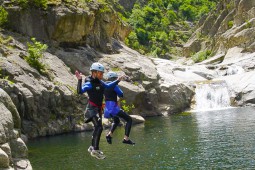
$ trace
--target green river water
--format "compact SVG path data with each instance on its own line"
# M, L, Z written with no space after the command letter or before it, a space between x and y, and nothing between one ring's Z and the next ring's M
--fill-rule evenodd
M158 117L146 118L145 124L134 125L131 131L130 138L136 142L135 146L126 145L122 143L124 131L124 127L118 127L113 138L113 144L109 145L106 141L105 136L107 129L103 131L100 143L100 148L104 153L107 156L105 160L98 160L90 156L87 149L90 145L92 132L85 132L41 138L31 141L27 144L29 149L29 159L34 170L89 170L100 169L129 170L166 169L255 169L255 108L248 107L246 108L235 108L223 110L201 112L183 113L166 117Z

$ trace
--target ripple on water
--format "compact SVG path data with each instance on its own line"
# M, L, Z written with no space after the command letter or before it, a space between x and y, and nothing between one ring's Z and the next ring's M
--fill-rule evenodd
M131 131L130 138L136 142L136 146L130 146L122 144L124 132L124 127L117 128L113 138L113 144L109 146L104 137L107 131L103 131L101 139L100 146L106 155L106 160L97 160L91 157L87 151L88 146L90 146L92 132L79 133L39 139L28 143L29 151L29 158L34 169L39 170L48 170L57 169L66 170L73 169L77 170L92 169L120 169L124 167L124 169L204 169L255 169L255 135L254 131L255 127L255 108L235 108L234 109L203 112L195 112L185 115L173 115L166 118L162 117L147 118L144 126L133 126Z

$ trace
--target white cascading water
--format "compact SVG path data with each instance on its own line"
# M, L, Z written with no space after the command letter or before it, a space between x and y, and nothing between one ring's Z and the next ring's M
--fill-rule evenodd
M227 86L227 84L223 81L219 82L212 82L209 84L197 84L196 86L195 95L196 105L195 109L198 110L203 110L220 109L228 107L230 107L230 99L229 92Z

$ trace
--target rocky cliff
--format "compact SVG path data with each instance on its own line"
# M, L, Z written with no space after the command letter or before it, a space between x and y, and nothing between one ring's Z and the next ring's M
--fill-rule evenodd
M9 13L9 26L16 31L1 30L0 62L2 83L0 87L8 93L17 109L21 120L21 132L31 138L42 136L59 134L67 132L84 130L92 127L83 123L83 113L87 99L86 95L76 95L76 88L77 81L73 74L75 70L79 70L87 77L90 73L89 68L92 63L98 61L104 64L107 71L112 70L121 75L125 74L130 76L130 81L121 82L120 85L124 92L127 105L134 104L133 114L145 116L151 116L176 113L189 108L194 94L195 82L224 78L233 91L232 97L235 104L241 106L254 104L252 79L255 77L249 72L254 70L254 55L251 41L240 41L239 44L231 45L230 40L255 27L245 20L252 21L254 9L253 1L247 0L248 6L241 0L231 5L232 1L220 3L217 9L219 16L209 15L207 19L200 21L198 31L194 34L184 48L185 55L205 49L212 49L214 54L218 54L198 65L190 66L183 65L176 62L146 57L120 43L128 33L130 29L121 21L113 10L101 4L90 4L85 8L76 8L64 5L51 5L47 10L31 8L25 10L5 0L3 4ZM41 61L46 67L47 74L42 74L23 59L28 55L27 44L31 39L27 36L32 36L47 43L49 47ZM231 83L237 84L240 75L231 75L236 78L228 78L228 73L236 67L242 68L246 74L245 82L237 87ZM225 20L232 17L234 25L230 28L223 29ZM200 39L204 36L195 36L199 30L199 35L206 35L214 40ZM231 36L221 42L226 35ZM249 28L241 25L248 24ZM250 39L254 37L251 32ZM213 20L214 16L219 19ZM244 48L245 44L249 48ZM233 30L241 30L236 32ZM247 37L247 33L243 34Z
M255 48L254 40L255 36L255 0L221 0L216 9L210 13L207 17L204 17L200 20L196 30L188 41L184 46L183 51L183 56L189 57L195 53L203 51L210 51L211 56L218 55L224 56L228 50L234 47L238 47L242 49L243 52L254 52Z
M28 150L24 142L20 137L21 137L20 124L21 126L21 120L18 112L10 97L6 92L1 89L0 90L0 118L1 116L0 123L0 169L8 169L12 167L12 168L19 169L25 169L29 170L32 169L32 168L28 159Z
M75 94L77 81L73 73L77 69L87 77L90 73L89 68L92 63L98 61L104 64L107 71L114 70L120 75L125 74L130 77L130 81L124 81L119 84L125 93L124 97L128 105L134 104L133 114L144 116L152 116L177 113L190 107L197 82L223 80L228 84L233 104L237 106L255 105L254 92L254 72L255 66L254 55L254 23L255 5L253 0L237 0L235 1L222 1L218 6L217 10L199 22L198 28L183 49L185 56L204 50L211 50L213 57L201 63L193 65L185 65L187 59L176 62L144 56L126 46L121 42L126 37L130 30L118 17L112 8L98 3L89 3L86 8L62 5L50 5L46 10L31 8L23 9L18 6L12 5L10 1L4 1L3 5L8 12L8 21L12 31L5 29L1 29L0 34L0 88L0 104L1 108L0 133L0 168L10 168L14 167L26 169L30 169L31 165L27 159L27 149L21 138L21 134L25 134L29 138L34 138L40 136L54 135L74 131L91 129L90 125L84 124L83 117L87 96ZM24 59L28 54L27 42L30 42L30 37L35 37L49 46L48 50L44 53L41 61L46 67L47 74L43 74L28 64Z
M198 24L197 28L189 40L184 46L183 51L184 56L188 57L201 54L201 53L209 51L208 55L203 57L208 59L192 67L202 68L199 72L197 69L189 72L197 73L208 80L224 80L228 85L232 100L234 105L242 106L249 105L254 105L254 97L252 97L254 93L254 72L255 65L254 61L255 53L254 43L255 35L254 33L255 29L254 19L255 20L255 0L221 0L214 12L213 10L207 17L203 17ZM190 65L194 64L194 62L185 60L180 62ZM204 73L201 74L202 69Z
M114 52L112 48L112 38L114 38L123 41L130 31L130 27L119 18L117 14L110 5L104 3L90 2L92 3L79 4L75 1L71 4L64 3L58 4L48 4L48 8L44 10L32 7L28 8L23 8L8 1L4 1L3 4L8 13L9 27L17 32L28 36L35 37L39 40L48 42L49 44L58 46L73 47L81 45L90 46L98 50L109 53Z

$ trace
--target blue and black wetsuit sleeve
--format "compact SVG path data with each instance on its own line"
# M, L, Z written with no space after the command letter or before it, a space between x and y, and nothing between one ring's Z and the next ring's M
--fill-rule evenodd
M118 97L123 97L123 93L124 94L122 90L120 89L118 85L116 85L114 89L115 92L117 93Z
M100 80L100 81L104 88L108 89L109 88L115 87L120 81L118 80L116 80L112 82L108 83L108 84Z
M77 92L78 94L82 94L87 91L91 89L92 88L92 84L89 82L85 82L83 86L82 83L82 79L79 79L78 82L77 88Z

